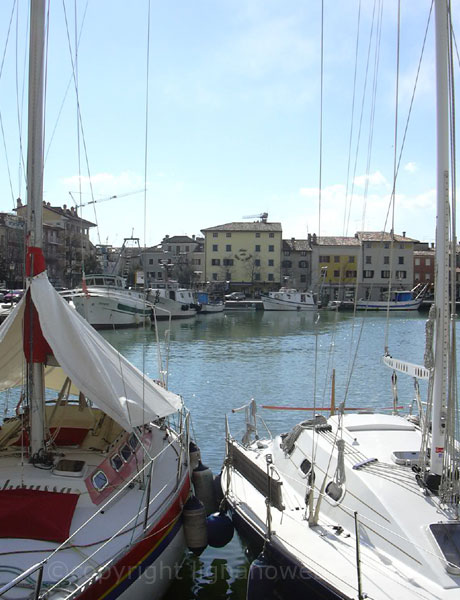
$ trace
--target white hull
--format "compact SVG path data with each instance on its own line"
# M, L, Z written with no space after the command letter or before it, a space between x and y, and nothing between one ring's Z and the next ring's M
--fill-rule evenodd
M222 303L216 304L218 303L214 304L205 304L201 305L201 307L200 314L204 314L219 313L224 311L225 305Z
M267 295L262 296L264 310L281 311L308 311L317 310L317 306L311 292L300 292L294 289L286 288L280 288L280 290L276 292L271 292Z
M150 318L151 310L150 305L146 304L144 296L137 292L126 290L105 290L88 288L88 294L73 295L72 298L76 310L94 327L98 329L109 328L137 327L143 324Z
M423 300L423 298L406 301L389 301L391 302L382 301L358 300L356 304L356 310L383 311L413 311L419 309Z
M194 300L191 290L179 288L177 284L169 284L163 288L148 289L147 299L153 306L154 313L152 321L159 320L178 319L191 318L197 315L197 306Z
M421 431L402 417L363 414L344 416L345 464L345 481L337 501L327 494L328 484L334 481L337 467L336 433L338 417L333 417L319 429L304 427L290 450L283 451L284 438L255 442L246 448L236 444L240 456L232 459L235 467L230 466L230 487L228 499L238 521L262 540L268 538L266 501L268 486L264 494L260 487L267 481L267 454L272 456L274 470L271 497L276 498L274 487L280 481L281 509L273 505L270 509L272 536L267 542L267 552L282 557L283 563L298 567L289 574L296 580L301 569L310 575L298 578L299 592L310 579L320 586L323 598L358 598L356 555L355 511L359 522L360 571L363 593L374 600L402 599L409 600L455 600L459 594L458 576L450 574L429 528L432 524L449 520L454 523L453 514L434 497L428 501L411 468L411 454L420 447ZM316 454L314 491L310 489L308 470L302 466L305 460L310 461L312 446ZM319 495L324 494L319 510L318 524L310 524L308 518L315 510ZM395 459L391 452L407 453L407 463ZM221 484L225 494L228 479L225 467ZM305 498L313 493L311 507L307 507Z

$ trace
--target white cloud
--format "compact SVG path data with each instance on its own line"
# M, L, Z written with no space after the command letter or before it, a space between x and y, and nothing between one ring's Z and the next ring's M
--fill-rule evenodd
M354 184L359 187L364 188L367 181L370 186L384 186L388 189L389 183L385 177L380 171L375 171L377 172L366 175L362 175L355 177Z
M416 163L414 162L409 162L404 166L404 170L410 173L413 173L417 171L418 169L418 167Z

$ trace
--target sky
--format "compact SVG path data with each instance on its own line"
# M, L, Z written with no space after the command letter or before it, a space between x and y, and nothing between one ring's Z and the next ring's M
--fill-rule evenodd
M254 216L267 211L269 222L282 222L283 238L306 238L308 234L351 236L360 230L390 230L423 241L435 240L435 116L433 16L431 20L409 121L408 116L430 10L431 0L406 0L401 3L397 132L395 136L397 17L397 0L324 0L323 19L321 0L131 0L50 0L46 90L44 199L52 205L82 205L78 213L98 226L91 229L91 241L121 246L124 237L139 237L142 245L154 245L168 235L200 235L202 229L235 221L254 220ZM26 201L25 166L27 141L26 52L28 26L28 0L0 0L0 136L0 211L12 211L19 196ZM391 203L395 157L395 139L399 164L394 210ZM77 92L81 126L77 127Z

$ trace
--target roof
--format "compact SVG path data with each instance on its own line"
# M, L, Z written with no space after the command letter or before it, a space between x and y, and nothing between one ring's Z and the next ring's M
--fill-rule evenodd
M354 236L353 237L337 236L322 236L316 238L316 244L323 246L360 246L360 240Z
M419 240L400 235L387 232L379 231L381 232L357 232L356 235L362 241L368 241L389 242L393 241L398 243L403 242L410 243L419 242Z
M197 243L197 240L192 238L188 236L173 236L169 237L165 237L162 242L163 243Z
M277 222L270 223L266 222L258 221L253 222L234 222L216 226L200 230L203 232L218 231L249 231L264 232L262 231L271 232L282 232L282 227L281 223Z
M283 239L283 250L288 249L292 251L311 251L311 247L308 241L304 239L298 240L294 238L289 239Z

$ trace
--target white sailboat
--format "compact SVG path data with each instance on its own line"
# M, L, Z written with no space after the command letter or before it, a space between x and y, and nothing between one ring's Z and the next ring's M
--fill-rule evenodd
M111 346L54 290L47 277L42 250L43 128L44 54L46 0L32 0L30 4L29 133L27 171L27 292L0 328L0 388L19 400L14 414L3 421L0 432L0 596L7 598L89 599L102 598L151 599L162 597L182 560L185 547L181 515L190 487L188 459L187 416L180 397L145 376ZM180 428L174 430L167 419L180 411Z
M386 356L384 361L394 371L427 381L428 399L424 406L419 397L420 414L418 418L398 415L395 404L393 414L361 413L347 414L345 406L327 419L320 415L300 423L287 433L264 439L254 438L256 415L253 403L247 407L247 432L241 444L227 434L227 454L222 475L222 487L237 524L263 546L263 555L254 564L249 579L248 600L261 596L261 586L289 585L291 597L313 597L345 600L371 598L375 600L453 600L460 597L460 501L458 409L456 394L455 309L449 302L449 262L449 248L455 248L454 240L449 241L449 164L447 84L450 23L447 0L435 0L437 75L438 180L435 307L431 313L427 328L427 350L423 367Z

